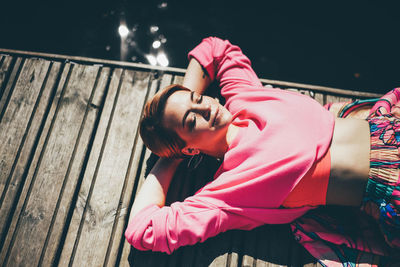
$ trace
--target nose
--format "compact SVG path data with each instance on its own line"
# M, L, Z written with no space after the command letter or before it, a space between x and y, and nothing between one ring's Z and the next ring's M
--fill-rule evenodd
M204 117L207 122L210 118L211 110L211 105L207 103L198 103L200 104L195 104L193 108L193 111L199 114Z

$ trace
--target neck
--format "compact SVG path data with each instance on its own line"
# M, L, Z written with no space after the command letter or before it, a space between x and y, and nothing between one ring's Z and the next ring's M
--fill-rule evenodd
M231 123L228 128L226 135L226 141L228 148L229 146L233 141L237 135L240 127Z
M202 152L208 155L218 158L223 158L229 147L238 133L239 127L231 123L228 127L228 128L225 135L218 144L217 148L213 147L212 150L203 150Z

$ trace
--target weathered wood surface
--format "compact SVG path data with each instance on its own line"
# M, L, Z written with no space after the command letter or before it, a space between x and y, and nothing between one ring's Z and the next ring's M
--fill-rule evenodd
M128 220L131 206L137 190L144 181L146 165L154 161L154 156L145 149L137 131L137 126L145 101L160 88L170 84L181 82L185 70L169 68L154 68L144 65L0 49L0 138L0 266L130 266L159 266L318 266L314 259L294 241L287 225L264 226L251 231L229 231L194 246L180 248L170 256L161 253L143 252L132 249L123 236ZM196 171L187 167L187 162L182 163L172 183L167 202L181 200L193 193L209 180L219 163L207 157ZM375 97L379 95L356 93L338 89L327 90L322 87L310 86L267 80L262 80L266 84L289 88L311 96L321 103L351 100L358 97Z

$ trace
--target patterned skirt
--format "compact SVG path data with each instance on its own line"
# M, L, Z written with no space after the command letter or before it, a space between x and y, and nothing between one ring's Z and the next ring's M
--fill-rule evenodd
M391 114L379 115L375 113L370 115L367 119L370 125L371 140L370 167L369 177L362 205L361 210L370 215L376 220L387 244L393 248L400 248L400 160L400 119Z
M400 182L399 178L400 160L399 154L400 134L400 119L390 114L382 115L378 110L368 117L371 134L371 149L370 174L361 208L357 207L325 206L312 210L300 218L291 223L291 228L296 240L308 250L318 261L323 267L364 266L400 266ZM370 99L368 100L359 100L349 103L342 103L338 106L337 117L352 117L367 118L371 106L381 99ZM330 105L324 106L329 109Z

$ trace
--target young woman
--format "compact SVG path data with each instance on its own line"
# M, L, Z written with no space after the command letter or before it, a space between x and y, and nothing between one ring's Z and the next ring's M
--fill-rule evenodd
M366 211L375 216L386 207L393 211L392 216L378 216L387 241L393 247L399 247L399 217L398 132L400 135L400 121L389 113L380 117L373 116L368 120L349 118L337 118L314 100L307 96L284 90L263 87L253 70L249 60L238 47L218 38L209 37L189 53L190 62L182 85L172 85L157 93L146 105L140 128L141 137L148 148L161 157L144 183L133 204L131 220L126 231L126 238L136 249L161 251L171 253L178 247L197 243L230 229L251 229L264 224L289 223L319 206L334 205L358 207L364 210L366 201L373 201L377 207L369 205ZM223 159L223 163L216 173L213 180L194 195L181 202L177 202L168 207L164 206L166 193L175 170L184 155L193 155L203 153ZM226 103L223 107L216 99L203 95L206 88L214 79L218 81ZM385 98L390 105L377 111L390 112L397 90ZM395 236L392 229L398 229Z

